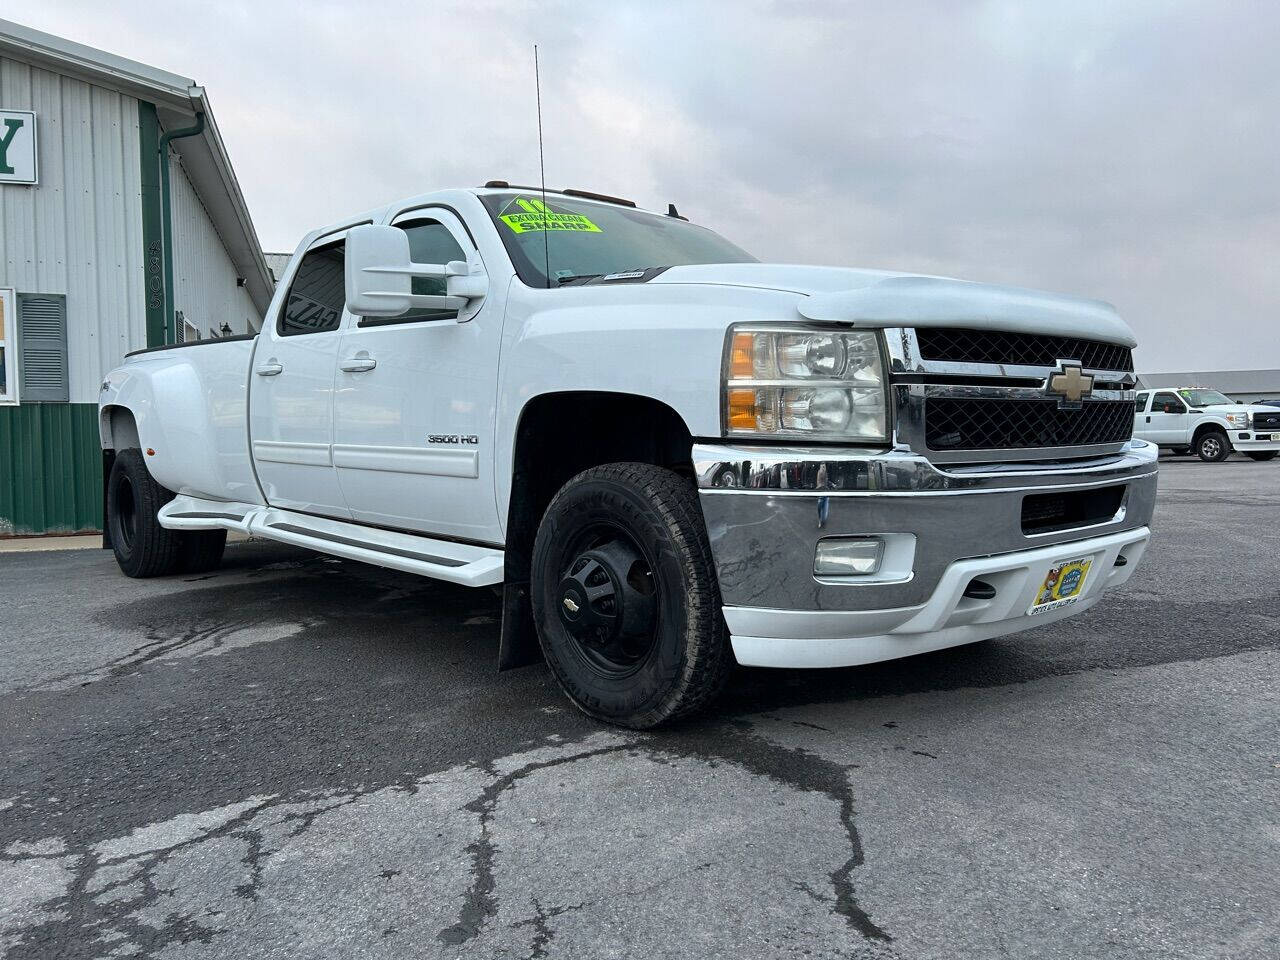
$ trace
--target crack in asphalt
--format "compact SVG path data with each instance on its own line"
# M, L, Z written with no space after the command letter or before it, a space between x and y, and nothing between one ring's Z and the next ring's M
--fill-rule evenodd
M515 929L533 926L535 933L527 960L538 960L547 956L546 946L555 938L555 931L551 928L549 921L563 914L580 910L587 906L587 902L562 906L546 910L536 896L531 898L536 912L533 918L517 922L512 925Z
M755 733L748 722L742 721L690 734L673 733L663 737L643 736L623 743L532 762L492 780L465 809L480 816L480 838L466 848L472 860L471 882L464 895L457 922L439 931L436 939L453 947L479 936L488 920L499 912L494 865L497 854L489 826L501 795L535 772L611 754L640 752L653 762L670 765L671 758L730 763L792 790L821 793L837 803L841 825L851 852L841 865L827 875L835 895L821 899L807 886L804 892L830 905L831 911L865 939L889 943L894 939L870 917L857 901L852 873L866 861L856 822L856 810L847 767L800 748L783 747ZM515 925L534 925L543 948L555 936L548 921L569 909L580 910L598 901L590 900L570 907L556 907L547 912L535 899L536 918ZM678 877L707 868L712 864L702 864L626 894L638 896ZM490 775L497 774L492 763L482 768Z
M752 773L794 790L824 794L839 805L839 820L848 840L851 855L828 876L836 895L831 910L866 939L889 943L894 939L872 919L857 901L852 873L865 862L863 846L856 824L856 808L846 766L818 756L802 748L782 746L756 733L747 721L733 721L729 726L687 733L676 730L648 747L665 753L702 759L713 758L745 768Z
M496 850L492 840L490 826L499 796L522 779L535 772L627 749L629 744L618 744L542 761L535 761L499 777L492 763L482 767L487 774L497 776L483 790L479 796L463 808L480 816L480 838L465 849L472 859L472 881L464 895L457 922L439 931L436 938L449 945L458 945L477 936L489 918L497 913L497 901L494 894L496 884L493 868Z
M150 956L173 943L209 942L226 931L200 923L194 916L168 913L159 927L139 919L139 913L158 904L162 896L175 893L156 884L156 870L179 853L217 839L232 838L245 843L247 850L239 862L249 869L249 880L233 888L233 895L257 903L261 889L264 861L277 851L266 849L262 829L251 824L259 815L299 800L272 796L250 805L224 822L160 848L104 858L97 850L98 844L79 844L56 854L5 855L3 859L14 861L60 858L77 866L63 895L42 905L42 909L56 918L21 929L21 938L5 956L11 960L24 960L47 957L49 943L66 944L59 957L99 957L104 941L128 940L136 957ZM368 793L387 788L380 786L353 795L316 811L310 818L286 813L280 822L297 819L302 822L287 835L292 838L310 828L319 814L343 807ZM100 869L131 866L128 874L89 889ZM136 885L141 889L132 897L108 896Z

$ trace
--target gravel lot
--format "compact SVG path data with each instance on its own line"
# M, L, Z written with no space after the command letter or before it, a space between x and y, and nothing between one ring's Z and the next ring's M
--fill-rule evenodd
M216 575L129 582L103 550L0 554L0 952L12 957L630 957L1104 957L1280 957L1280 464L1233 460L1217 466L1184 459L1163 463L1156 538L1138 575L1108 603L1071 622L984 644L870 667L828 672L741 671L717 714L671 731L645 736L595 725L570 709L541 666L495 675L498 606L493 596L265 543L235 544Z

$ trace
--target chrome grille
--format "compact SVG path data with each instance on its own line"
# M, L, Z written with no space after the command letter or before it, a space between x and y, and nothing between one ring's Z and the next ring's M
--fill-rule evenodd
M1092 457L1119 452L1131 438L1134 421L1134 379L1130 349L1089 339L1049 334L1038 336L958 328L893 328L886 331L894 410L894 442L924 455L936 463L967 463ZM1075 404L1049 391L1051 377L1063 371L1061 361L1079 362L1085 375L1092 378L1091 393Z
M1085 401L1081 409L1061 409L1057 399L1026 399L931 397L925 401L925 439L927 447L932 451L996 450L1080 446L1119 443L1129 439L1132 431L1134 406L1132 401L1118 400Z
M1073 337L1025 334L957 328L920 328L916 333L921 358L926 360L1004 365L1053 366L1065 359L1078 361L1086 369L1129 372L1134 370L1131 349L1123 346Z

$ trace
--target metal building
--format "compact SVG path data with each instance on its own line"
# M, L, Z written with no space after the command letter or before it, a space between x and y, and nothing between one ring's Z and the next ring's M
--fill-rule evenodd
M103 376L129 351L199 338L241 334L257 328L275 286L203 88L189 79L0 19L0 536L93 530L101 527L101 467L95 405Z

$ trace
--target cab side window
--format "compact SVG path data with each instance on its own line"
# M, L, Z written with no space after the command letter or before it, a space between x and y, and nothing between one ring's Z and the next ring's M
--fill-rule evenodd
M1144 392L1138 392L1135 397L1135 414L1141 414L1145 413L1148 401L1150 397L1150 393Z
M437 220L423 219L395 224L407 233L411 258L414 263L446 264L452 261L467 261L467 256L448 229ZM457 310L425 309L413 309L392 318L367 318L360 321L361 327L453 318L457 316ZM411 293L415 295L447 296L447 284L443 278L414 277L411 283Z
M1163 391L1155 393L1151 413L1166 413L1181 414L1186 412L1186 408L1182 401L1172 392Z
M278 319L277 330L280 336L301 335L336 330L340 324L345 302L345 245L342 240L309 251L305 254L292 281L283 309Z

